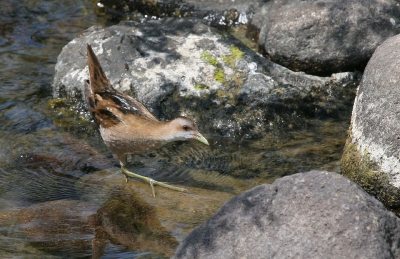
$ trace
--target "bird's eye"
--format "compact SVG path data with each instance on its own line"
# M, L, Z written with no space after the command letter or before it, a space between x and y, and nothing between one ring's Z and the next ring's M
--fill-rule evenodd
M188 131L189 130L189 126L185 125L182 126L183 130Z

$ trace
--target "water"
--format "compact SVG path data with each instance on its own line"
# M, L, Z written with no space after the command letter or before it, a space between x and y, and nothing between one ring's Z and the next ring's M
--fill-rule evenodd
M271 133L261 140L253 141L219 138L208 133L210 147L193 142L179 142L167 145L159 150L134 156L130 167L133 171L188 188L190 193L180 193L156 187L157 198L152 197L150 188L147 184L133 180L126 182L119 170L116 162L91 123L82 120L67 107L55 108L58 102L52 99L51 86L57 57L64 45L92 25L111 25L104 16L98 17L93 13L93 3L86 1L21 1L11 0L1 2L0 19L0 122L0 257L39 258L169 258L182 239L196 227L213 215L222 204L234 196L259 184L272 182L279 177L312 169L325 169L337 171L349 123L351 104L334 119L311 119L303 130L297 130Z

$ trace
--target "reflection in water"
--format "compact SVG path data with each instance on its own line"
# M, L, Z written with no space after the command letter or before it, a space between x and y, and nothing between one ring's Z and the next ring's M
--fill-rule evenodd
M105 247L110 243L118 244L133 250L150 250L156 253L165 254L171 257L179 242L165 230L157 216L155 209L143 200L131 189L126 185L117 191L114 191L110 198L105 202L92 218L95 226L95 236L92 242L97 245L93 252L98 252L103 253Z
M156 187L157 197L153 199L149 185L133 179L126 183L117 163L101 139L93 124L83 120L67 107L59 107L57 101L51 101L51 83L57 56L64 45L85 29L93 25L105 25L105 20L92 14L92 4L81 1L10 1L2 2L0 13L0 122L0 257L43 258L97 257L108 258L165 258L171 255L178 243L192 230L213 215L222 204L234 196L259 184L272 182L276 178L293 173L316 169L338 170L337 165L344 143L351 107L343 115L340 121L310 121L307 130L273 133L258 141L246 141L208 137L209 147L195 141L172 143L156 151L130 157L129 168L134 172L188 188L189 193L180 193Z

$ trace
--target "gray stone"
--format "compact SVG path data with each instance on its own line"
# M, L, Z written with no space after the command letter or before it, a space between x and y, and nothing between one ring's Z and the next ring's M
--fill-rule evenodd
M365 70L354 104L348 143L345 149L345 154L342 160L342 170L346 176L348 176L370 192L376 195L387 205L395 208L400 206L400 196L399 192L400 184L400 139L399 135L400 129L400 116L399 118L400 104L399 100L400 92L400 34L387 40L378 47L369 62ZM364 161L369 161L369 165L362 166ZM391 197L385 197L387 192Z
M262 102L266 102L266 98L268 98L273 90L277 88L277 82L272 79L272 78L260 73L255 74L255 73L249 75L246 83L242 87L239 92L239 97L243 102L248 103L254 102L258 103Z
M274 121L280 121L292 125L306 125L304 113L315 118L315 111L327 109L327 98L347 96L343 91L348 91L350 85L358 81L352 72L345 76L318 77L299 72L294 72L270 61L255 53L235 38L208 26L202 20L189 18L169 19L155 20L144 23L129 22L106 28L92 27L64 47L58 58L53 86L54 97L70 97L76 102L75 107L83 107L83 99L79 98L83 88L83 80L88 78L86 50L86 44L90 43L98 57L107 76L113 85L118 89L132 94L148 108L158 119L168 120L180 115L192 117L201 126L203 131L225 136L245 136L249 138L258 138L277 125ZM294 123L291 118L297 118L300 122ZM286 126L279 124L279 131ZM299 102L304 106L299 109ZM254 127L255 123L260 126Z
M400 143L399 139L400 125L400 119L399 115L400 105L399 101L400 91L400 34L384 42L376 51L369 62L362 79L357 95L353 109L351 136L354 143L357 143L358 149L363 153L368 153L373 160L378 163L379 167L388 174L394 186L400 189Z
M392 213L387 211L381 203L366 193L358 186L346 178L335 173L319 171L313 171L306 173L297 174L278 179L271 185L265 184L254 188L228 201L214 216L192 232L181 244L175 252L174 258L336 258L400 258L400 252L399 248L400 236L399 219Z
M275 1L269 1L262 7L261 11L255 14L251 24L260 29L259 42L265 53L271 60L295 71L303 71L313 74L328 74L341 71L345 71L364 68L375 49L386 39L400 33L400 8L396 0L380 0L376 1L368 0L342 0L338 1L320 0L293 1L289 0L279 0Z

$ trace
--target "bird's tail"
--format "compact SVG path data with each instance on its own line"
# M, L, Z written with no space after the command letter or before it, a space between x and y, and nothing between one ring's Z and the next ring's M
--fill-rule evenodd
M98 93L103 92L106 90L112 90L114 89L103 71L99 61L89 44L87 44L88 64L89 68L90 82L90 86L93 93Z

